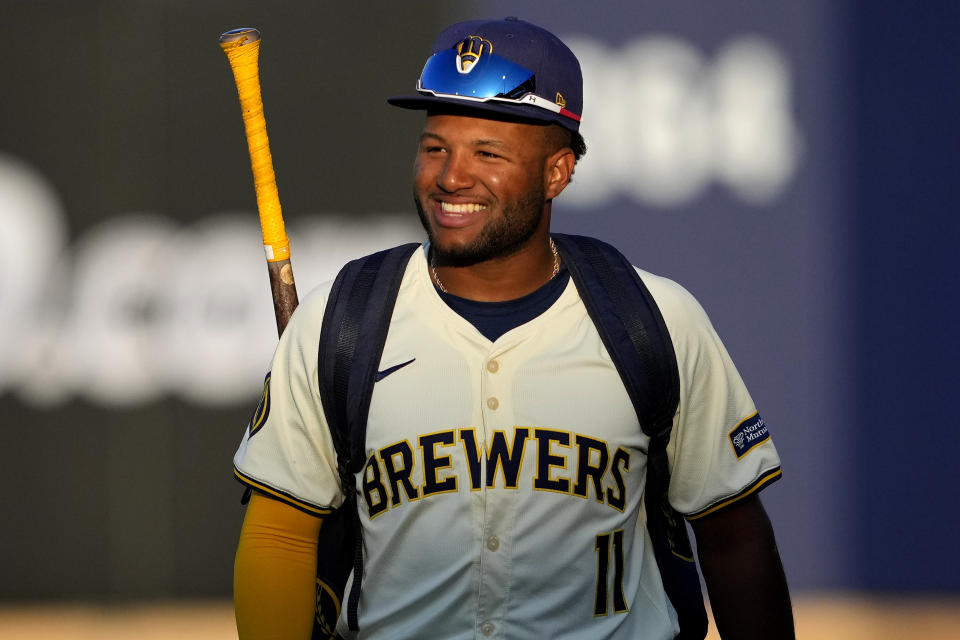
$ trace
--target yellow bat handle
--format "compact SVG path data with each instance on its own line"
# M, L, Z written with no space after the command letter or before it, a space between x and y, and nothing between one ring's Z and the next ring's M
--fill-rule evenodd
M258 64L260 37L260 32L252 27L225 32L220 37L220 45L227 57L233 73L240 101L254 180L259 215L273 299L278 332L282 333L298 303L297 294L290 259L289 241L286 235L266 129L260 85Z
M220 38L220 45L227 57L234 75L240 101L254 180L258 208L267 260L271 262L289 259L290 251L284 224L267 133L260 88L258 64L260 40L260 33L255 29L238 29L223 34Z

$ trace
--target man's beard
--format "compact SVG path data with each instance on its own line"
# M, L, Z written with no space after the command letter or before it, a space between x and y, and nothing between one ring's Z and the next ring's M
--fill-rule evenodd
M414 191L414 198L420 220L430 239L432 258L436 266L465 267L489 260L506 258L518 252L530 239L535 233L544 215L545 191L540 187L505 207L501 217L487 222L473 241L466 245L447 249L440 247L435 243L428 217L418 196Z

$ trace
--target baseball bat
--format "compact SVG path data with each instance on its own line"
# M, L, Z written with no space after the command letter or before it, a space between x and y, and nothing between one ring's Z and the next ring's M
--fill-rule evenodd
M277 324L278 334L282 333L298 303L298 299L290 259L290 248L285 229L266 128L260 84L258 60L261 35L256 28L241 28L225 32L219 36L220 46L226 55L233 73L241 107L253 175L258 210Z

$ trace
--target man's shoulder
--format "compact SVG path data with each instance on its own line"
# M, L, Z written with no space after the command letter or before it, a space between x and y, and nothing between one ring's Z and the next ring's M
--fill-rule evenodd
M318 311L322 314L334 283L332 278L321 283L310 289L300 302L296 312L315 313Z
M669 278L651 273L638 267L633 266L654 299L666 324L671 333L684 330L697 329L710 324L706 313L695 297L684 286Z
M670 305L677 304L686 304L691 300L695 300L691 293L684 287L673 279L657 274L652 273L633 264L635 270L647 288L654 297L658 305L666 304Z
M302 299L296 313L309 316L322 318L336 279L336 275L352 262L369 258L385 251L396 250L414 243L408 243L369 254L344 264L331 278L313 287ZM404 282L408 281L411 277L411 272L415 270L417 262L425 262L422 251L414 251L410 259L406 264Z
M693 327L708 322L705 312L692 294L684 287L670 278L658 275L630 263L653 298L670 331L681 330L693 323ZM630 261L619 248L595 237L563 234L555 234L559 246L562 238L564 245L580 248L596 255L597 251L601 254L606 254L608 260L618 263L621 258ZM585 255L575 251L572 256ZM593 260L587 257L588 263Z

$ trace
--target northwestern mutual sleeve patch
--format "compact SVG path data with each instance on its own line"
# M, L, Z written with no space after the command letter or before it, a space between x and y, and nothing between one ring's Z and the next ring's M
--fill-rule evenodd
M740 423L730 432L729 437L735 453L738 459L746 455L750 450L768 440L770 437L767 426L758 413L747 418Z

